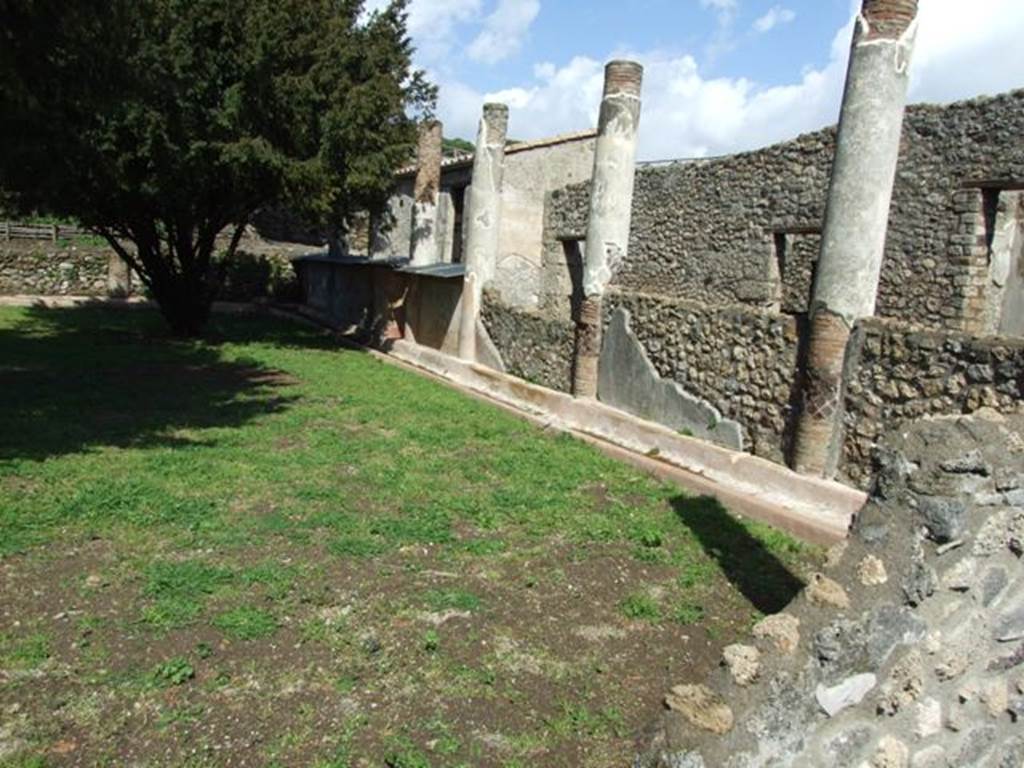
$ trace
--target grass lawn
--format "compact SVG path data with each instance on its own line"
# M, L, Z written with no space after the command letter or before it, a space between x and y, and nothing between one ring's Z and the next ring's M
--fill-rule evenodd
M541 431L498 410L357 352L337 350L327 338L302 327L260 318L218 318L203 344L171 341L157 316L146 312L0 310L0 766L387 766L391 768L627 766L636 734L655 716L670 685L702 678L760 614L786 604L820 554L766 528L737 522L710 499L686 497L575 440Z

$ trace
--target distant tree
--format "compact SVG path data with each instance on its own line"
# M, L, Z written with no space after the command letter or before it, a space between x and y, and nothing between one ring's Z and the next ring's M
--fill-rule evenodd
M442 144L443 153L445 157L450 157L468 154L473 154L475 151L475 146L472 142L458 138L444 138Z
M412 48L406 30L407 0L394 0L382 11L366 14L362 0L67 0L0 0L0 188L17 208L73 216L105 238L140 275L175 333L196 336L204 325L220 284L214 260L215 237L226 228L233 233L227 255L233 254L251 214L263 206L279 203L320 226L343 225L355 211L382 209L390 191L393 169L406 160L415 144L414 114L431 112L437 92L411 64Z

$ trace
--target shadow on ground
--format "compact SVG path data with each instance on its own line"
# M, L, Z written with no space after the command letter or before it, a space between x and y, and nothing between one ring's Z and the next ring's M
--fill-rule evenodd
M793 600L804 586L803 582L796 576L713 497L694 498L681 496L672 499L672 505L678 517L694 534L707 554L716 560L726 578L757 610L766 615L780 612Z
M226 360L218 346L232 341L253 340L276 346L316 348L329 343L322 337L297 326L293 332L279 322L270 323L254 317L213 321L209 339L197 343L172 340L156 313L86 308L52 310L29 308L17 323L0 329L0 461L22 459L40 460L103 446L173 446L191 442L172 433L182 430L239 426L257 417L285 409L298 398L287 391L295 382L289 375L251 360Z

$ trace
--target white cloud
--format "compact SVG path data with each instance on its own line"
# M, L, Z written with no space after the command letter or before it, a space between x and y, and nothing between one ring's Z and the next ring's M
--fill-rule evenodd
M472 60L493 64L505 59L517 52L540 10L540 0L500 0L497 7L484 23L484 28L468 47L467 53Z
M714 155L758 147L836 122L838 115L852 31L852 20L835 35L828 62L809 69L795 82L767 87L749 78L706 78L694 56L660 52L611 51L608 58L627 56L641 61L646 68L640 154L644 160ZM1024 56L999 55L999 51L1016 51L1024 24L1024 4L1018 0L974 0L969 15L953 0L930 0L921 4L919 37L912 70L911 100L944 102L1024 86ZM485 95L458 83L442 83L441 111L451 135L473 136L481 104L486 99L506 100L512 109L510 134L524 140L595 126L602 84L603 62L577 56L560 68L545 63L535 67L533 80ZM701 0L708 6L735 5L727 0Z
M707 8L712 8L724 12L734 12L737 8L737 0L700 0L702 7Z
M777 5L772 8L765 14L756 20L753 25L755 30L759 33L767 33L779 25L789 23L796 19L796 13L790 9Z
M417 49L417 59L420 65L441 61L451 53L457 43L456 30L458 25L469 23L479 18L481 11L481 0L412 0L408 12L408 30ZM390 0L368 0L365 7L365 13L381 10L389 4Z

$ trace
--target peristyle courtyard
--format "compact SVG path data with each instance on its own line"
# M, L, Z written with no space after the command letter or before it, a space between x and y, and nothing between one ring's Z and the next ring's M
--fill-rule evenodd
M723 647L746 636L759 616L782 609L820 561L820 552L760 525L738 521L713 499L696 497L618 464L577 439L546 431L442 385L340 345L315 329L268 317L216 317L205 341L174 341L156 314L145 311L0 309L0 764L9 766L111 765L382 766L614 766L628 763L640 732L661 710L665 691L679 679L701 677L718 664Z

